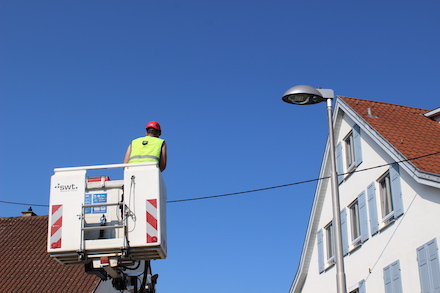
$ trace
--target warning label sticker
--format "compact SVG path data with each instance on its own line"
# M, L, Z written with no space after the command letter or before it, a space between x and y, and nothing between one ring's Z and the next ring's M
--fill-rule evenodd
M99 193L97 194L85 194L85 205L97 204L102 203L107 203L107 193ZM95 207L91 207L85 208L85 213L88 214L95 214L106 213L107 211L107 207L105 206L99 206Z

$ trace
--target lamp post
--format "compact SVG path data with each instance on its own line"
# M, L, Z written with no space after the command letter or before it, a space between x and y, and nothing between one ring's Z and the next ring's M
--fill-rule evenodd
M342 235L341 226L340 207L339 190L337 177L334 134L333 123L332 104L332 100L334 97L334 92L330 89L318 89L305 85L299 85L291 88L284 93L282 100L287 103L299 105L307 105L319 103L326 100L327 102L328 121L331 167L331 184L332 196L333 222L335 237L335 248L336 270L337 292L340 293L347 293L345 272L343 256Z

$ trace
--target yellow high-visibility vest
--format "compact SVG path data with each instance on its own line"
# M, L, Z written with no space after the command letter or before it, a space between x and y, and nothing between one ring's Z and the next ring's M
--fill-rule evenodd
M159 163L160 159L161 151L164 140L156 137L148 136L144 136L146 137L141 137L136 139L132 141L131 146L131 151L129 161L128 163L153 162Z

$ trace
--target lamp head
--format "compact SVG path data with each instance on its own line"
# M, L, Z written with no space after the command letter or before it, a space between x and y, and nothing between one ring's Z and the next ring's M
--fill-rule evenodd
M306 105L319 103L326 100L320 92L316 89L310 86L304 85L299 85L291 88L285 92L282 98L284 102L293 104L302 105Z

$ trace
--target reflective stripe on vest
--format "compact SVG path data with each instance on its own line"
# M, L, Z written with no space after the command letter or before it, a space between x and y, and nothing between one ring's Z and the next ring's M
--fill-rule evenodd
M139 159L153 159L157 161L159 161L159 157L154 156L150 155L134 155L136 156L132 156L131 155L130 160Z
M163 143L164 143L164 140L156 137L147 136L141 137L136 139L132 141L131 146L131 151L130 156L129 163L152 162L159 162Z

